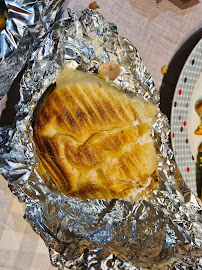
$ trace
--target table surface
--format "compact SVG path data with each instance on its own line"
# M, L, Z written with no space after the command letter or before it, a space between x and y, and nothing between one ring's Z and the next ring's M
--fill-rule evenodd
M137 48L142 58L145 65L152 76L156 86L159 90L161 94L161 109L169 118L173 93L181 70L190 52L202 36L202 0L191 0L187 1L179 0L127 0L123 1L117 0L98 0L97 2L100 7L98 11L102 13L107 20L117 25L119 34L129 39ZM48 250L43 241L37 234L33 232L29 224L23 218L25 208L24 204L20 203L7 187L7 181L0 175L0 270L44 270L57 269L51 265L49 257ZM14 111L13 108L18 99L18 95L11 86L9 93L2 99L0 109L2 113L0 120L0 126L12 123ZM71 0L68 5L73 11L79 14L84 9L93 1L79 0ZM165 65L169 65L168 73L164 78L161 72L161 68Z

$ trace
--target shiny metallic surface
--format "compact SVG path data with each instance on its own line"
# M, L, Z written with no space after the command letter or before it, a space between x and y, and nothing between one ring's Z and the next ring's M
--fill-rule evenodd
M19 72L22 70L30 56L30 55L34 48L40 41L42 37L46 34L52 24L55 22L56 16L61 9L64 3L64 0L60 1L56 0L30 1L20 0L16 1L12 0L6 0L5 3L8 9L8 12L6 24L6 28L0 31L0 99L6 94Z
M20 90L21 98L16 108L16 119L13 127L0 128L0 167L2 173L8 181L11 190L26 206L24 217L42 238L49 249L52 263L60 269L191 269L202 269L202 225L201 208L196 199L181 177L173 159L173 155L169 142L170 129L167 118L158 110L157 119L152 131L159 157L159 177L160 189L151 193L149 197L132 204L123 200L83 200L65 196L56 190L54 185L47 187L36 171L38 160L35 150L32 125L34 110L39 100L48 87L55 82L58 75L63 67L68 66L85 71L91 71L96 73L100 64L107 61L114 60L123 66L120 76L113 83L155 104L159 104L159 94L136 49L127 39L119 36L115 25L107 22L99 12L88 10L83 11L80 19L69 10L68 18L59 19L52 27L51 31L48 31L39 45L32 53L28 66L22 78Z

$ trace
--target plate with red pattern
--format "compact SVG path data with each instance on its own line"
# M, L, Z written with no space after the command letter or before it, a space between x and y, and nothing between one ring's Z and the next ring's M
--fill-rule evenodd
M194 132L197 128L200 123L200 119L199 115L195 112L195 104L197 100L202 100L202 38L197 44L189 56L183 68L178 81L174 94L172 107L171 114L171 138L174 155L177 165L181 173L183 178L193 192L197 194L196 179L196 166L198 151L198 147L202 140L202 135L195 135Z

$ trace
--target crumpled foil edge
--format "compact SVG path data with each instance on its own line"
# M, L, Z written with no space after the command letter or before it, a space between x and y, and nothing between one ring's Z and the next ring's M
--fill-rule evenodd
M59 1L55 0L45 1L39 1L39 0L30 2L23 0L16 1L12 0L5 0L5 3L8 9L8 12L6 24L6 28L0 31L0 100L7 93L11 86L14 80L22 69L25 67L26 63L35 47L38 45L42 38L49 29L56 19L56 17L61 11L64 4L65 0Z

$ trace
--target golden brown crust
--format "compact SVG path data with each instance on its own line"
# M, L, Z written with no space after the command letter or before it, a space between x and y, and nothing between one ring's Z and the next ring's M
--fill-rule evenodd
M157 156L155 148L149 134L151 125L155 122L156 106L145 102L137 98L131 98L125 93L112 86L96 76L75 70L67 70L62 71L57 81L55 90L49 95L43 108L35 123L34 130L34 138L38 154L45 169L58 187L64 193L73 196L92 199L97 198L104 199L119 198L126 197L133 188L142 188L145 184L147 180L157 168Z

